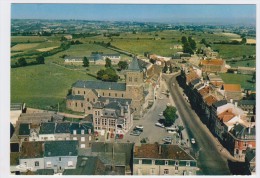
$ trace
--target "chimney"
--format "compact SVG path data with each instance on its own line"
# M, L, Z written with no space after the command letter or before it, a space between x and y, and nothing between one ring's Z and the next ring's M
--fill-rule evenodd
M233 99L230 99L230 103L233 103Z
M162 150L160 149L162 149L160 144L159 146L159 154L161 154Z

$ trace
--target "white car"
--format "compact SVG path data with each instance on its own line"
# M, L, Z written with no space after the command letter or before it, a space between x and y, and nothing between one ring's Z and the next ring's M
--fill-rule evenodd
M138 129L142 129L145 128L141 125L138 125L134 127Z
M194 144L196 143L194 138L191 138L191 143Z
M154 124L156 125L154 126L157 126L162 128L166 127L164 125L158 122Z
M172 142L172 138L168 136L162 139L164 142L168 142L171 143Z
M158 116L163 116L163 112L162 112L158 114L160 115Z

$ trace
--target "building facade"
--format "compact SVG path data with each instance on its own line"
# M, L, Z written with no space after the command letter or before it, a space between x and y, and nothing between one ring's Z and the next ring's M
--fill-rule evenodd
M176 145L160 145L155 143L153 144L143 144L140 146L135 145L134 149L133 158L133 175L179 175L177 176L184 175L196 175L197 163L195 159L181 148L180 146Z
M67 100L66 104L67 108L74 111L83 112L86 114L92 114L93 104L97 102L102 98L106 97L111 98L115 98L132 99L131 106L134 112L134 115L138 117L142 116L143 112L144 94L144 75L142 70L138 63L138 59L134 58L133 57L133 61L129 65L128 69L126 72L126 83L109 82L97 81L78 81L72 85L72 95L67 96Z

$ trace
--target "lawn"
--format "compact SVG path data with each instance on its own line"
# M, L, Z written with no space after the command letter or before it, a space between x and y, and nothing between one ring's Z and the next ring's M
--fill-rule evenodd
M12 47L11 50L12 51L23 51L37 47L40 43L27 43L23 44L18 44Z
M248 56L251 55L255 55L256 53L256 46L250 45L238 45L220 44L213 44L212 47L213 50L219 50L219 55L224 59L229 59L238 57L242 57L244 55Z
M245 67L256 67L256 60L248 60L246 61L231 62L228 62L226 63L232 67L236 67L240 66Z
M11 38L11 42L16 43L25 43L30 42L28 43L33 42L35 43L36 42L42 42L46 41L46 38L45 37L37 36L12 36Z
M256 86L255 83L251 83L252 75L235 74L229 73L223 73L219 75L221 76L221 77L224 82L224 83L231 84L241 84L241 87L245 89L250 89L255 90Z
M48 109L52 106L56 106L59 101L61 105L61 108L65 106L64 98L65 98L68 91L71 87L72 84L78 80L94 80L96 79L89 76L85 74L87 72L71 70L49 63L42 65L31 66L16 68L11 68L11 102L14 103L21 102L25 102L29 108L30 107L44 109Z

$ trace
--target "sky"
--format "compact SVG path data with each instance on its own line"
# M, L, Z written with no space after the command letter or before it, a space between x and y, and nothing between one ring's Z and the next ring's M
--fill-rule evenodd
M11 9L11 15L12 19L75 19L90 20L129 21L138 21L171 22L198 20L224 20L222 19L233 21L246 21L249 19L255 21L256 15L256 5L184 5L171 5L167 4L159 5L145 4L141 5L127 4L118 4L120 5L112 4L12 4Z

